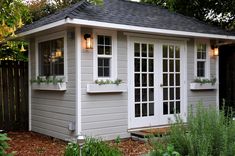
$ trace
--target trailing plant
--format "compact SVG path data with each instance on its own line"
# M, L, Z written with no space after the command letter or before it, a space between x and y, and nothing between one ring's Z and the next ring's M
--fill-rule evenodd
M82 149L82 156L121 156L122 154L120 150L115 147L112 147L110 146L105 142L100 139L90 138L86 138L85 142ZM79 156L80 150L79 146L75 143L68 143L68 144L65 151L65 156Z
M122 82L122 80L121 79L117 79L113 81L111 80L95 80L95 83L99 85L112 84L120 85Z
M212 79L208 79L198 78L194 79L194 81L192 82L198 83L202 84L200 85L207 83L211 83L213 86L216 82L216 78L214 77L210 78Z
M117 144L119 144L121 141L121 139L119 135L115 138L114 142Z
M174 145L176 151L183 155L196 156L231 156L235 155L235 125L232 119L232 115L231 110L229 114L225 115L224 110L219 111L214 107L205 108L202 104L198 104L194 113L192 107L189 113L187 127L179 117L177 117L176 123L171 125L170 134L168 139L168 143Z
M5 134L0 134L0 155L3 156L11 156L14 154L8 154L6 151L6 149L10 148L9 147L7 141L8 141L11 139L7 137L7 134L3 133Z
M44 77L39 76L35 79L31 79L30 81L31 83L35 83L39 84L44 83L51 84L49 83L55 84L64 82L64 79L63 81L64 78L57 78L56 76L52 76Z

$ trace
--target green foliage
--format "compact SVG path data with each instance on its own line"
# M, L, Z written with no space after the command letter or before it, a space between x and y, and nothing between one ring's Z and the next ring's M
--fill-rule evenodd
M82 156L121 156L122 154L117 148L109 146L108 144L103 141L99 139L92 138L88 138L85 140L85 144L83 145L82 152ZM68 144L65 151L65 156L79 156L79 154L80 150L78 145L74 143L68 143Z
M6 149L10 148L9 147L7 143L8 140L9 142L10 138L7 137L7 134L0 134L0 156L10 156L13 154L8 154L6 153Z
M57 78L56 76L52 76L44 77L39 76L35 79L31 79L30 82L33 83L37 83L38 84L43 83L47 83L47 84L51 83L54 84L61 83L65 80L62 80L65 78Z
M115 81L109 80L95 80L95 83L99 85L112 84L120 85L122 82L122 80L120 79L116 79Z
M196 156L231 156L235 155L235 125L231 117L232 114L225 116L224 111L219 111L214 107L205 108L200 104L196 107L196 112L193 113L192 108L189 113L187 127L178 117L176 123L172 124L168 141L170 144L174 145L176 151L183 155Z
M117 136L114 141L117 145L118 144L122 141L121 140L120 136Z
M159 140L161 139L155 140L157 139L153 137L149 139L152 141L150 141L153 148L153 150L148 153L147 156L180 156L179 152L175 151L175 149L173 145L172 144L168 144L163 140Z
M235 1L233 0L195 0L145 0L141 0L141 2L149 3L159 5L163 7L167 8L172 11L180 13L184 15L194 17L202 21L203 21L217 25L230 30L235 30Z
M216 82L216 78L214 77L210 78L212 79L206 79L198 78L194 79L194 82L197 83L203 84L207 83L211 83L213 86Z

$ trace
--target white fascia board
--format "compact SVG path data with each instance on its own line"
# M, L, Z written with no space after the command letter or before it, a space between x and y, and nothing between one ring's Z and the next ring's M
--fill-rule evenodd
M58 26L60 26L67 23L67 21L68 20L64 19L62 20L48 24L34 29L27 31L17 34L17 37L21 37L29 35L35 33L45 30Z
M182 31L172 30L162 29L152 28L136 26L120 24L111 23L94 21L89 20L77 19L73 19L67 18L62 20L37 28L18 34L19 37L25 36L31 34L41 31L58 26L65 24L74 24L99 27L107 28L124 30L140 32L145 33L153 33L165 35L173 35L185 37L194 37L211 38L218 39L235 40L235 36L222 35L214 34L201 33Z
M72 24L76 24L83 25L92 26L109 28L116 29L128 30L148 33L156 33L166 35L175 35L180 36L199 37L204 37L209 38L222 39L235 40L235 36L222 35L214 34L199 33L193 32L181 31L173 30L161 29L144 27L127 25L110 23L104 22L93 21L89 20L75 19L69 19L68 22Z

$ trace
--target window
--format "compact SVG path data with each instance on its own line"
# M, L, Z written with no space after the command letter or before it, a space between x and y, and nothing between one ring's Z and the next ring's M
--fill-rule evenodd
M64 38L60 38L56 39L47 41L41 42L38 44L39 50L39 76L60 76L64 75Z
M103 30L99 29L95 29L94 32L94 52L93 54L94 58L93 69L94 73L93 77L94 81L97 80L116 80L117 78L117 34L115 31Z
M109 70L111 70L112 52L112 37L110 36L98 35L97 38L98 41L96 42L98 43L97 46L98 46L97 48L98 72L98 77L102 77L104 78L106 77L110 77L111 71Z
M196 73L195 75L200 78L204 78L208 77L209 72L208 69L209 68L208 65L209 62L208 57L209 59L208 52L208 44L206 43L197 43L196 46L196 53L195 57L196 59L195 64L196 62L195 67L196 67L195 71Z

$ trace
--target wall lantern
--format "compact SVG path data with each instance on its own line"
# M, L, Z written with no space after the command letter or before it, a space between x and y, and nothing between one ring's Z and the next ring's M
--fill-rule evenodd
M217 47L216 46L213 50L213 56L219 56L219 48Z
M62 55L62 51L60 49L56 49L55 56L57 58L61 57Z
M86 49L92 49L92 43L91 34L86 34L85 33L84 38L86 42Z

